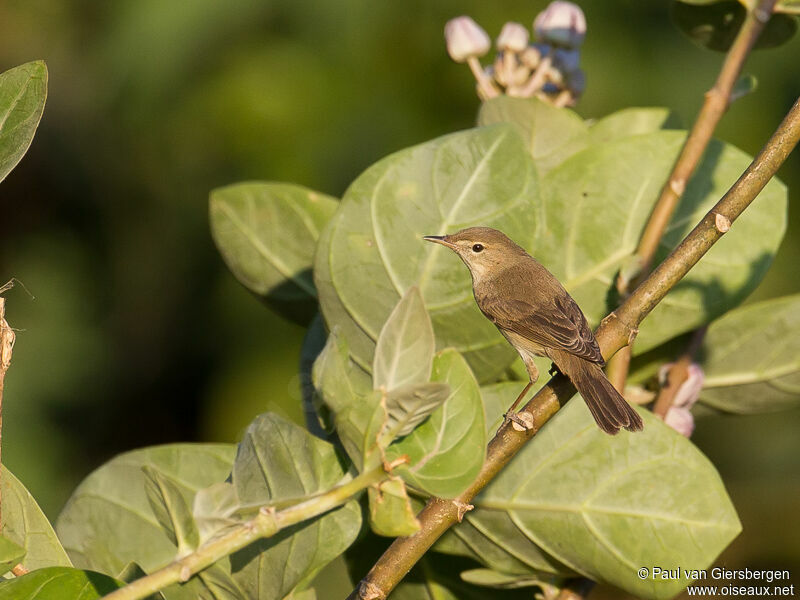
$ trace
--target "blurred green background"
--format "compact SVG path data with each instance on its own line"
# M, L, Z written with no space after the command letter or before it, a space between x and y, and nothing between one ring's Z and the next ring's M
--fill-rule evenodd
M468 69L447 59L442 32L446 20L469 13L494 36L507 19L529 24L546 1L398 1L195 0L188 2L156 0L4 0L0 5L0 71L34 59L46 59L50 73L50 92L41 126L27 156L0 187L0 284L14 276L25 284L8 293L7 320L19 330L4 401L3 459L54 518L76 484L92 469L119 452L146 445L183 440L235 441L254 414L270 409L299 420L297 361L303 330L271 314L234 281L214 249L207 225L207 196L211 188L247 179L289 180L339 197L361 170L388 153L473 124L478 104ZM583 2L589 26L582 61L588 77L588 90L576 110L589 119L629 106L668 106L689 126L716 74L723 56L695 46L671 25L667 0ZM746 529L722 558L727 565L800 570L800 523L795 516L800 492L800 411L756 417L711 417L700 420L694 440L720 468ZM800 36L783 47L754 53L745 69L759 79L758 91L732 105L717 135L754 155L800 93ZM792 210L789 231L771 272L753 298L799 292L800 219ZM800 152L795 152L779 174L790 189L790 205L800 201Z

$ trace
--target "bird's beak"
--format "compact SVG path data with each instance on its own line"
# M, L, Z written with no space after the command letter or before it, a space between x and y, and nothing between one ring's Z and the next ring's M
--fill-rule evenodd
M431 235L427 236L423 236L424 240L440 244L446 246L450 248L455 248L454 244L450 243L447 239L448 236L436 236Z

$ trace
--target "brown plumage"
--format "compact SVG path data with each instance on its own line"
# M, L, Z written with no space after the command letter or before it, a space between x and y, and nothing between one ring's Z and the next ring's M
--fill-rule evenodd
M423 239L444 245L455 251L468 267L472 275L474 296L481 311L495 325L518 352L525 364L532 384L539 376L532 356L546 356L569 378L582 395L599 427L608 434L616 434L621 427L635 432L644 429L641 417L624 399L608 380L602 370L604 361L595 337L578 305L553 275L532 257L500 231L485 227L472 227L451 235L427 236ZM519 401L530 385L520 395Z

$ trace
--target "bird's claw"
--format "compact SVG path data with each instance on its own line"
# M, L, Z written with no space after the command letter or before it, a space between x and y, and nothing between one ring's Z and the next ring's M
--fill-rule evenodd
M517 431L526 431L533 428L533 417L528 413L524 411L520 412L508 412L503 415L504 418L502 423L500 429L509 423L511 423L511 427Z

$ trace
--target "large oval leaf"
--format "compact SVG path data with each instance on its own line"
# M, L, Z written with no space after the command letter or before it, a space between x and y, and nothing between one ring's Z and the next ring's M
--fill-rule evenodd
M527 148L534 160L537 171L542 174L561 163L568 157L589 145L588 125L573 111L565 108L557 108L536 98L518 98L503 95L483 103L478 116L478 124L483 126L500 123L510 123L521 135Z
M791 408L800 405L800 294L765 301L739 308L725 315L710 326L702 350L702 365L705 371L705 381L701 396L702 401L718 409L738 413L759 413Z
M500 571L508 564L513 572L579 573L594 580L605 581L643 598L670 598L688 584L689 580L640 579L637 573L641 567L683 568L690 564L697 568L706 568L742 529L716 469L694 445L647 412L643 413L645 432L610 437L598 429L584 403L577 398L570 401L472 502L477 509L466 514L465 523L453 529L464 545L478 550L472 555Z
M634 250L653 205L684 140L684 132L660 131L592 147L571 157L544 178L545 206L541 217L546 224L535 253L537 258L555 274L573 296L593 325L615 307L616 298L610 294L617 271ZM635 348L636 352L643 352L681 333L708 322L740 303L762 279L779 245L786 227L786 189L778 180L772 180L761 193L755 203L736 221L731 229L666 297L642 324ZM719 199L750 163L750 157L730 145L712 141L688 186L667 229L656 257L659 262L694 226Z
M600 144L607 143L620 138L649 133L663 129L673 129L678 127L678 118L669 109L660 107L630 107L610 114L592 123L589 129L590 140L592 144Z
M249 182L229 186L212 191L210 198L210 218L213 238L227 265L241 283L284 315L306 324L316 312L316 294L311 275L312 260L320 231L334 213L339 203L334 198L297 185L271 182Z
M344 471L332 445L313 436L305 430L273 414L258 416L249 427L234 462L232 478L238 497L244 505L254 506L270 504L291 499L301 500L330 489L342 481ZM361 511L354 500L315 519L301 523L276 536L258 541L230 556L233 577L251 598L282 598L297 586L310 582L321 568L345 550L354 540L361 526Z
M450 386L450 393L444 404L432 413L430 417L410 434L387 449L387 457L391 459L406 454L409 458L409 464L398 468L397 472L411 485L432 495L448 498L456 497L475 479L484 461L486 441L485 416L479 387L464 358L451 348L437 355L434 359L432 381L445 383Z
M33 497L17 478L3 466L0 478L0 487L2 503L3 535L26 550L24 565L30 570L59 566L73 566L49 521L41 510Z
M473 225L493 226L526 243L536 235L538 184L531 159L517 133L506 124L453 134L398 152L376 163L357 179L347 191L338 212L321 237L315 263L315 281L328 327L340 326L354 360L366 370L371 370L376 338L392 309L410 286L418 284L433 322L438 348L452 346L466 357L479 380L489 380L501 372L513 359L514 353L499 333L482 315L473 300L468 270L447 248L424 243L422 235L450 232Z
M146 466L169 477L183 495L185 501L191 506L193 497L198 490L224 480L230 472L236 446L227 444L175 444L137 450L119 455L89 475L76 489L58 519L56 527L60 538L76 566L114 575L121 572L132 562L136 562L147 572L163 566L175 558L177 548L169 539L152 510L146 491L146 478L142 468ZM163 591L167 600L187 600L196 598L207 589L200 574L182 586L174 585Z
M17 67L0 74L0 181L2 181L21 159L29 147L39 124L43 111L47 94L47 69L43 61L35 61Z
M103 574L94 572L65 567L50 567L31 572L21 577L0 584L0 600L96 600L122 587L123 583Z

